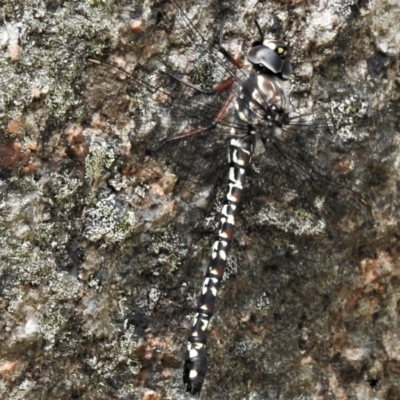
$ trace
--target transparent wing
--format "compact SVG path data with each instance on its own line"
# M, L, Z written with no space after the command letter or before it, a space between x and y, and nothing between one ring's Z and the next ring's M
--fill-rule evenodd
M99 99L99 112L121 124L128 120L134 125L130 127L129 138L133 148L142 153L158 147L163 141L213 124L216 116L230 94L237 95L242 88L247 75L246 71L237 68L219 52L215 36L207 39L199 32L189 14L182 12L179 4L174 2L165 12L166 18L155 27L144 33L133 50L120 58L116 56L98 65L94 65L95 73L91 96ZM389 153L390 139L398 122L395 110L388 109L378 110L362 100L354 99L351 92L341 92L341 99L330 100L336 96L329 92L325 97L329 100L315 105L311 111L307 110L292 118L289 125L283 128L281 132L268 138L265 144L265 151L259 146L264 154L255 162L256 178L254 184L267 190L271 183L278 183L275 194L294 199L301 199L309 213L324 214L334 223L343 215L352 216L359 226L371 220L371 213L368 204L368 192L374 179L371 165L385 157L385 152ZM169 142L152 154L171 167L181 179L212 182L217 175L223 172L226 165L226 142L232 125L231 108L217 127L187 140ZM166 30L175 36L176 41L183 41L188 45L184 55L159 52L143 66L138 54L162 40ZM208 89L228 80L233 84L225 90L211 95L197 92L191 85ZM262 108L267 109L268 105L262 105L254 119L260 116ZM190 82L187 86L179 80ZM265 132L258 132L261 138Z
M258 175L273 183L274 191L267 189L275 206L268 205L260 208L265 210L264 221L283 227L291 217L287 216L281 221L276 221L276 205L281 201L286 203L283 209L299 214L303 212L303 226L300 217L295 228L300 233L311 233L322 228L311 215L323 217L318 221L327 224L330 231L349 232L356 228L372 227L373 217L368 201L380 195L376 185L384 184L385 178L383 174L377 178L377 171L385 171L385 162L390 162L393 140L399 122L397 114L390 109L376 110L369 110L359 116L342 114L339 118L329 114L326 103L319 111L304 118L300 116L293 118L291 124L285 127L283 131L266 142L265 152L256 162Z

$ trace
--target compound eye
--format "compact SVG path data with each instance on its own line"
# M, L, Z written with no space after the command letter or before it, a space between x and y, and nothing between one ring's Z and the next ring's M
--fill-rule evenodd
M278 46L280 47L277 47L275 51L281 56L284 57L286 57L288 53L287 48L282 46Z
M277 41L271 40L267 41L264 41L263 45L268 48L272 50L282 58L285 58L287 55L288 57L288 48L285 43Z

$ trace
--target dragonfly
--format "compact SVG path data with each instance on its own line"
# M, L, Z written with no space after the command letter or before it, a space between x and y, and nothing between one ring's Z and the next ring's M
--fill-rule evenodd
M377 109L375 104L346 94L344 101L327 101L314 104L311 110L301 112L293 107L289 98L289 84L293 70L288 46L280 40L266 39L258 21L253 22L258 36L249 47L246 61L237 60L223 45L224 25L222 20L216 40L208 41L192 22L179 3L173 0L170 3L176 26L185 32L184 38L189 48L204 57L204 74L189 74L192 80L186 79L186 71L179 73L171 65L177 63L178 56L165 57L149 65L141 65L139 60L132 70L124 69L111 59L107 61L91 58L90 62L100 68L114 72L129 82L133 92L132 108L129 112L134 121L137 137L146 137L155 144L152 148L155 157L162 155L175 166L179 177L184 178L201 170L205 180L224 163L215 157L215 151L228 139L228 176L225 196L221 206L219 225L188 340L183 371L183 380L188 392L194 395L201 393L207 370L208 358L206 346L210 322L213 315L217 296L228 261L228 255L232 245L234 228L240 211L247 177L255 168L262 177L262 183L271 182L290 198L301 198L304 209L317 216L309 226L305 222L300 229L318 232L328 225L332 232L338 230L343 236L372 226L372 213L368 202L357 190L363 170L354 163L352 156L357 153L379 152L380 123L394 128L396 121L388 110ZM163 137L159 137L159 126L163 131Z

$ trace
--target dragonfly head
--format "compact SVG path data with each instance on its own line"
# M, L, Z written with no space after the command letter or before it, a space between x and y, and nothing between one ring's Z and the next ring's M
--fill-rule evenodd
M292 72L292 66L288 57L288 47L282 42L270 40L269 41L259 42L260 41L254 42L248 53L248 60L259 73L271 73L279 76L284 79L289 79Z

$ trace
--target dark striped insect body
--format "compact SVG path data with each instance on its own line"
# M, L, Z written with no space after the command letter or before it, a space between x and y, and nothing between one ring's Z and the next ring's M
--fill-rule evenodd
M187 345L184 363L183 379L189 394L200 394L207 370L207 335L227 261L246 178L250 175L251 165L258 161L255 156L256 141L263 143L265 151L261 158L262 191L268 190L267 184L277 193L288 185L303 202L304 209L318 216L294 228L310 234L323 232L326 226L335 236L345 225L343 238L351 236L351 229L341 219L350 215L354 226L360 230L371 221L370 206L357 191L363 169L352 168L351 157L346 154L346 144L355 143L353 148L364 157L377 158L387 142L378 137L391 131L398 121L387 113L370 113L369 109L352 106L359 101L347 95L351 116L357 107L357 116L348 120L341 116L343 109L325 107L300 115L294 114L286 90L292 70L286 45L276 40L266 41L256 23L261 40L254 42L246 56L251 70L245 69L243 64L234 59L222 45L222 27L217 45L204 39L177 3L173 1L173 9L177 15L179 25L185 32L185 39L197 53L206 57L215 68L216 85L204 90L175 72L173 68L157 64L142 67L138 61L137 48L146 48L147 43L133 49L132 53L136 63L133 72L126 72L109 61L103 62L92 59L93 63L115 70L124 77L134 93L133 111L127 110L135 125L135 132L131 135L132 148L142 148L150 142L148 147L156 147L155 157L165 154L165 159L176 167L178 176L184 179L190 174L204 173L205 179L219 174L218 167L226 163L221 157L215 157L215 145L221 136L228 139L229 166L227 188L220 214L217 237L212 247L211 254ZM283 230L292 222L281 225L270 217L270 221ZM109 102L109 108L118 107L118 101ZM153 38L153 31L145 39ZM328 99L331 93L325 92Z
M183 380L187 387L187 391L193 394L199 393L202 387L207 368L207 353L206 349L207 329L213 314L219 286L222 280L232 239L235 222L241 200L245 177L250 165L254 151L256 136L261 129L263 133L263 140L267 140L268 136L273 135L276 128L286 124L289 119L287 99L280 83L283 79L289 79L291 72L291 66L287 56L287 49L284 44L275 42L268 42L264 44L257 44L249 51L249 59L254 67L248 79L244 81L237 96L233 101L234 112L230 134L229 145L229 181L224 204L222 208L218 236L213 246L211 259L208 266L190 336L185 361Z

